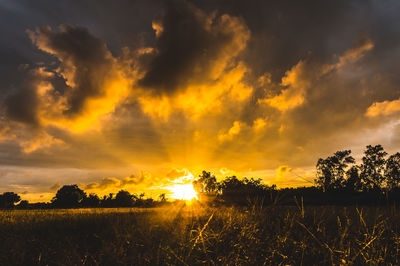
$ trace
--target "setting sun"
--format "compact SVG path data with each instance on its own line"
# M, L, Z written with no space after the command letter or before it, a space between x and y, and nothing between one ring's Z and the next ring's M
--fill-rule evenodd
M189 201L194 199L198 199L196 191L194 189L192 184L178 184L180 185L175 185L170 188L170 191L173 193L169 196L174 199L186 200Z

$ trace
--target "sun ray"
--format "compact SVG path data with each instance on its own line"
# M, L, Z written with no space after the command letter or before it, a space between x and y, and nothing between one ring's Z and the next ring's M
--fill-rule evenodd
M170 195L171 198L176 199L190 201L194 199L198 199L196 191L194 189L192 184L177 184L172 186L168 189L172 192Z

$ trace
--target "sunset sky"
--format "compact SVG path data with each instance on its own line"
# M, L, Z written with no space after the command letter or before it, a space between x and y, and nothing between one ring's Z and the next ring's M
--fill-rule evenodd
M389 154L400 150L400 0L275 1L209 0L184 1L128 0L98 1L0 0L0 192L13 191L31 201L48 201L62 184L77 184L86 191L103 195L124 189L156 196L175 184L189 183L203 170L211 171L220 178L229 175L263 178L264 183L280 187L309 185L313 179L316 161L341 149L351 149L359 163L365 145L381 144Z

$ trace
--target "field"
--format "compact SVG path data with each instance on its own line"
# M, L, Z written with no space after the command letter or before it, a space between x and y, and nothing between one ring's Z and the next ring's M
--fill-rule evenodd
M161 208L145 209L122 208L118 209L39 210L0 211L0 265L193 265L199 264L220 265L288 265L355 264L400 264L400 214L395 207L310 207L254 206L250 208L222 207L210 208L195 204L187 205L182 203Z

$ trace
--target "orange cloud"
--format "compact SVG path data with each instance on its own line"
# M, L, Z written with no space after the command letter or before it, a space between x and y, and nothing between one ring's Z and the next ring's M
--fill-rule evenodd
M352 48L346 51L343 55L339 57L339 61L336 65L337 68L340 68L348 64L352 64L356 62L362 58L365 54L367 52L373 49L374 48L374 44L370 39L366 38L362 39L361 39L359 44L354 48Z
M152 116L152 118L159 119L166 121L175 112L181 112L187 117L191 119L196 120L205 115L212 113L219 113L223 112L223 104L227 102L233 102L242 103L250 97L253 89L245 84L242 79L248 70L244 63L240 63L233 68L221 74L215 82L208 84L188 85L185 90L178 92L173 95L154 95L150 93L141 93L138 97L144 112Z
M43 149L48 148L54 145L65 145L65 143L61 140L54 137L45 132L40 132L40 133L36 135L32 138L26 140L22 140L19 144L22 148L24 153L30 153L35 151L39 149Z
M281 85L287 89L282 90L280 94L274 97L258 101L262 103L266 103L275 108L281 111L286 111L297 107L301 105L305 102L305 94L307 89L310 85L310 81L304 78L304 74L307 70L303 61L301 61L289 71L288 70L283 78L282 77Z
M377 102L373 103L370 107L369 106L366 112L366 116L371 117L383 116L387 116L395 113L400 112L400 99L396 99L398 100L389 101Z
M338 62L333 64L322 64L320 65L305 61L299 61L296 65L286 72L279 85L283 87L283 88L279 94L271 98L259 99L259 103L265 103L283 112L290 110L303 105L306 101L306 93L313 85L313 83L323 76L334 70L340 70L357 62L365 55L365 53L373 49L374 45L370 39L364 38L356 47L346 50L343 55L339 57ZM261 76L259 82L269 85L271 81L267 78Z
M58 94L49 81L44 80L37 84L36 93L40 101L38 105L37 115L40 120L40 124L44 126L52 125L76 132L81 132L89 129L98 128L100 124L100 117L113 111L119 102L128 95L131 84L120 64L111 54L103 42L91 35L85 28L67 25L61 25L58 32L53 32L50 27L37 28L36 32L28 31L30 37L39 49L56 57L60 62L60 67L54 71L64 79L67 86L62 95ZM50 77L55 74L42 68L38 68L40 75ZM74 40L80 38L79 43Z
M127 190L131 192L139 192L147 190L154 186L159 186L163 183L161 179L150 174L150 173L143 171L142 170L138 176L132 175L125 177L121 178L109 177L101 178L100 181L90 183L85 185L84 189L90 192L98 193L103 195L111 192L112 193L116 192L121 189Z
M265 119L261 118L257 118L257 119L253 121L253 128L256 132L260 131L266 127L267 123Z
M218 136L218 140L222 142L226 141L230 141L236 136L240 133L244 125L244 124L239 121L234 121L233 125L226 133L220 132L220 134Z
M165 121L174 113L183 113L187 118L195 120L212 112L218 113L222 111L223 103L227 101L233 101L242 102L250 97L252 89L243 82L244 75L250 70L245 64L237 59L238 54L245 49L250 36L250 32L245 24L239 18L227 15L216 16L216 13L208 14L188 3L176 3L170 6L166 13L159 16L153 21L153 28L156 33L156 42L152 62L137 87L143 89L137 91L137 97L144 112L153 118ZM186 34L178 35L182 23L175 18L176 13L187 20L187 28L181 30L192 32L189 39Z
M9 141L7 140L15 139L16 137L15 133L12 132L12 130L9 125L2 123L0 125L0 142Z
M285 165L282 165L281 167L280 165L276 172L276 177L278 180L283 178L286 174L290 173L292 170L289 166Z

